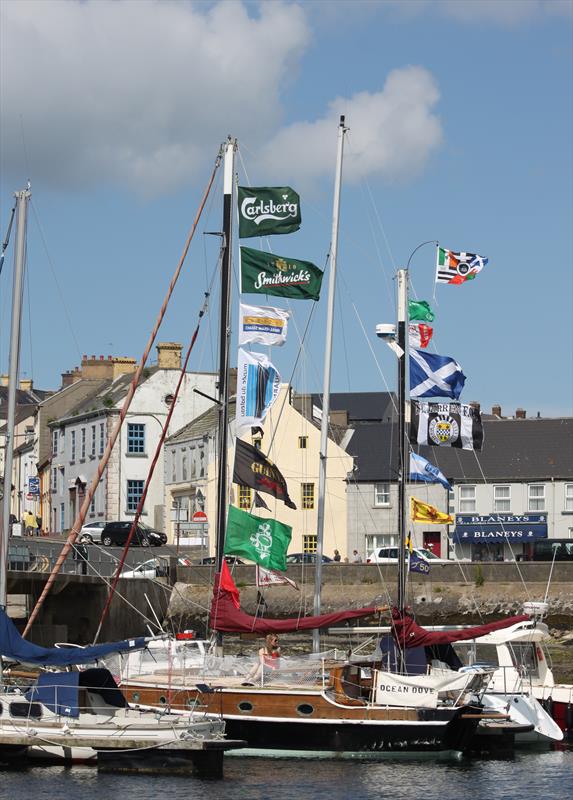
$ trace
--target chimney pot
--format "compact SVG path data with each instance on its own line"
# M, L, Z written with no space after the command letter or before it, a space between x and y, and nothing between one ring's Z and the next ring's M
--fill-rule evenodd
M526 419L526 410L522 408L518 408L516 411L515 415L516 419Z

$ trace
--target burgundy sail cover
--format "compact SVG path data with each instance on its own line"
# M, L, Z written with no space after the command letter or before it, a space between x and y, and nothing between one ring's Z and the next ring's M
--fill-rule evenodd
M470 640L530 619L527 615L514 616L495 622L458 630L428 631L416 623L412 615L406 612L401 613L395 606L392 610L392 623L394 638L400 647L410 648L422 646L444 645L459 641Z
M284 632L284 633L321 628L347 620L368 616L378 612L378 608L373 606L356 610L349 610L307 617L280 619L254 617L237 608L234 602L234 592L230 591L228 587L228 578L224 576L224 586L220 584L218 572L215 577L215 582L210 614L210 625L211 629L222 632L254 632L262 634Z

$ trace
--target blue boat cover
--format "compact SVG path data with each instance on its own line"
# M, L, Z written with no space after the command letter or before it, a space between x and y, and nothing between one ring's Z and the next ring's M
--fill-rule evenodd
M80 673L76 672L52 673L43 673L39 675L37 682L26 694L26 699L30 702L39 702L56 714L77 718L79 714L79 683Z
M4 609L0 609L0 656L19 662L41 666L67 666L80 664L91 663L111 653L124 652L146 648L146 640L144 636L122 641L83 647L46 648L32 643L22 638L11 619L7 615Z

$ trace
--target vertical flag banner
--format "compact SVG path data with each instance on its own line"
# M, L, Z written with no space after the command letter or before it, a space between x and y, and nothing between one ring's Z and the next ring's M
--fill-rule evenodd
M430 483L439 483L450 491L451 486L441 471L422 456L411 452L410 457L410 472L409 477L411 481L420 481Z
M269 346L282 346L286 340L289 314L286 310L267 306L253 306L241 303L239 317L239 346L251 343L257 343Z
M286 571L286 555L292 536L292 528L273 519L262 519L230 505L228 515L224 555L233 555L251 560L267 569Z
M437 250L436 271L435 283L441 283L458 285L474 279L488 262L488 259L474 253L460 252L455 252L438 246Z
M260 424L264 419L268 411L278 396L280 385L280 374L265 355L257 353L250 353L239 347L238 356L236 422L238 430Z
M412 398L423 397L448 397L458 400L467 377L463 374L461 366L451 357L432 354L413 349L410 352L410 394Z
M280 256L246 247L241 247L241 292L287 297L295 299L306 299L319 300L323 272L311 262Z
M482 450L484 435L480 411L475 407L467 404L455 403L429 403L414 401L411 405L410 442L414 444L443 447L453 447L469 450Z
M427 301L419 300L409 300L408 305L409 319L413 321L431 322L435 319L435 315Z
M452 516L446 513L442 512L430 505L411 496L411 519L415 522L422 522L426 524L451 524L455 521Z
M300 229L301 221L300 196L290 187L244 187L238 186L239 234L240 238L292 233Z
M289 508L296 509L296 506L289 496L286 480L280 471L263 452L247 442L237 439L236 444L233 478L234 483L253 488L257 492L263 492L283 501Z
M426 349L433 335L433 328L427 324L421 323L410 323L408 327L409 337L409 344L411 348L420 349Z

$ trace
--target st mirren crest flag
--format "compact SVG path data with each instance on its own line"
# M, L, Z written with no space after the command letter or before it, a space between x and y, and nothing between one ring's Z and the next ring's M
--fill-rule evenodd
M290 233L299 230L301 222L300 196L290 187L246 187L238 186L239 227L239 237L243 238Z
M280 386L280 375L274 366L264 354L256 353L250 353L239 347L238 362L236 415L236 424L239 432L245 428L260 425L278 395Z
M239 346L251 343L257 343L269 346L282 346L286 340L289 314L286 310L267 306L253 306L241 303L239 317Z
M469 450L481 450L484 436L480 410L473 406L455 402L447 403L411 401L411 410L410 441L413 444L442 447L453 447Z
M436 271L436 283L441 283L458 285L474 279L488 262L488 259L474 253L462 252L455 252L438 246L437 250Z

